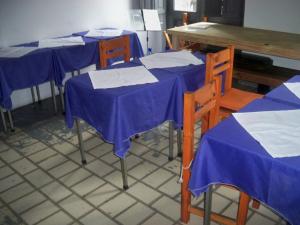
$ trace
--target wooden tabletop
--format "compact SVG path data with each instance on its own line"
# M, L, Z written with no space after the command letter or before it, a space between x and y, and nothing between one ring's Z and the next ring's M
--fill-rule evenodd
M184 40L189 40L195 42L219 46L223 46L234 45L236 49L276 56L298 60L300 60L300 34L289 33L274 31L242 27L210 23L206 28L202 28L204 23L189 24L191 25L172 28L166 31L174 37L179 37Z

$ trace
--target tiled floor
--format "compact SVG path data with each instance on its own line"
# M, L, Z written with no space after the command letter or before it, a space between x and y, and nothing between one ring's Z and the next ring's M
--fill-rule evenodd
M163 225L180 224L180 186L177 182L180 168L180 159L168 162L168 133L166 124L160 128L159 143L155 142L153 135L144 135L134 141L127 159L130 189L126 191L121 190L122 182L119 160L113 155L111 150L112 146L100 140L98 136L92 128L85 125L83 135L85 141L86 153L88 163L85 167L80 164L80 156L77 145L77 137L75 133L65 127L63 116L52 116L51 118L17 128L16 132L6 135L2 133L0 139L0 224L7 225L25 224L52 225L76 224L99 225L109 225L116 224L133 225L137 224L150 225ZM222 187L216 187L213 202L214 211L223 213L228 216L234 216L236 212L238 192ZM268 225L285 224L280 218L262 205L258 211L251 209L247 225ZM193 215L189 224L202 224L202 219ZM193 205L203 205L203 199L193 199Z

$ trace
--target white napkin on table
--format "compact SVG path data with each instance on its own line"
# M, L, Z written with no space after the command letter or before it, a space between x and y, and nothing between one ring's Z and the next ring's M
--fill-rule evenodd
M78 36L74 37L73 36L71 37L60 38L56 38L40 40L39 43L38 47L41 48L48 48L55 47L68 46L81 45L85 45L85 43L82 38L83 37Z
M196 57L190 52L186 50L181 50L183 51L170 52L151 54L151 55L140 58L140 61L144 64L147 69L160 68L165 68L176 67L187 66L191 64L196 65L204 64L202 60Z
M123 31L124 30L114 29L104 29L100 30L94 29L96 30L89 30L87 34L83 35L86 37L113 37L122 35Z
M37 47L7 47L5 48L0 48L0 57L7 58L18 58L23 56L29 53L38 49Z
M118 87L136 85L140 84L153 83L158 82L157 78L150 73L145 67L142 66L122 68L103 70L93 71L89 72L89 76L91 80L94 89L101 89L114 88Z
M247 132L264 147L264 148L273 158L300 156L300 110L286 110L282 111L266 111L256 112L234 113L233 114L234 117Z
M295 95L300 99L300 82L297 82L293 83L284 83L285 86Z

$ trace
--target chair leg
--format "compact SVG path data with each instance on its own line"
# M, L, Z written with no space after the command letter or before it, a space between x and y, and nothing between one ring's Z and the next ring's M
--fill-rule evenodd
M54 82L52 79L50 82L51 92L53 102L54 112L56 115L57 111L57 105L56 101L55 90Z
M36 85L36 90L38 102L40 105L41 103L40 90L38 85Z
M252 208L257 209L259 209L260 205L260 202L258 200L254 199L251 200L253 200L252 204Z
M129 189L128 183L127 172L127 167L125 158L120 158L121 168L122 173L123 185L123 189L125 190Z
M169 158L168 156L169 161L172 161L174 158L174 126L173 121L169 121Z
M188 223L190 219L190 214L189 210L191 203L191 193L188 189L188 183L190 175L190 170L188 169L189 170L184 170L182 171L183 175L183 180L181 186L181 221L184 223Z
M81 156L82 163L83 165L87 164L86 158L85 156L85 152L83 142L81 130L80 126L80 122L79 119L75 119L76 126L78 139L79 148Z
M182 131L180 126L177 130L177 147L178 151L177 155L180 157L182 157Z
M210 225L211 210L212 198L212 186L210 185L207 190L205 194L205 203L204 220L204 225Z
M243 192L240 192L239 204L237 216L237 225L245 225L246 223L248 211L249 208L250 196Z
M77 73L77 75L80 75L80 70L78 68Z
M13 133L15 130L14 125L11 112L10 110L7 110L9 122L11 130Z
M31 89L32 100L32 104L36 103L35 102L35 97L34 88L33 87L29 88Z
M2 108L0 106L0 110L2 121L4 132L8 132L7 131L6 119Z
M72 79L75 75L75 72L73 70L71 73L71 74Z

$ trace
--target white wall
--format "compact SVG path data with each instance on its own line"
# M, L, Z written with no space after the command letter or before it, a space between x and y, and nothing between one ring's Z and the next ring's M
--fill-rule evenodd
M89 28L110 27L119 27L125 29L130 27L129 9L133 6L132 0L0 0L0 47L4 47L16 44L34 41L36 40L70 34L76 32L91 29ZM25 105L31 102L31 98L30 89L15 91L12 95L13 107L16 108L20 106ZM161 51L163 45L159 34L150 34L150 46L156 51ZM41 97L45 98L50 96L50 88L48 83L41 85ZM137 32L141 40L144 50L146 50L146 37L145 32Z
M265 29L287 32L296 33L300 34L300 0L246 0L245 11L244 26ZM292 60L287 59L278 57L272 57L275 65L284 66L282 67L292 68L300 70L300 61Z

